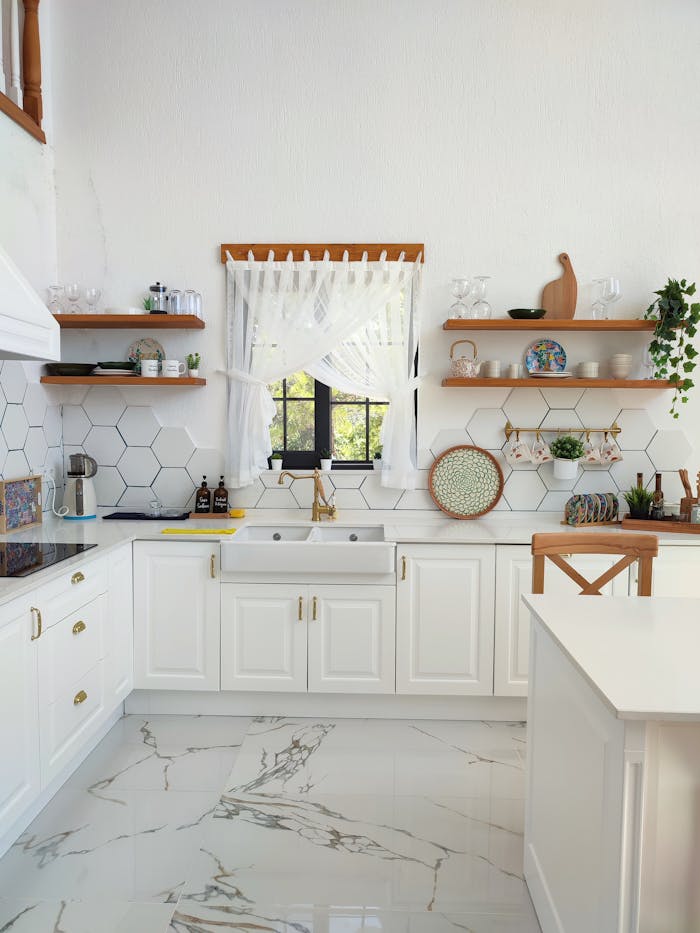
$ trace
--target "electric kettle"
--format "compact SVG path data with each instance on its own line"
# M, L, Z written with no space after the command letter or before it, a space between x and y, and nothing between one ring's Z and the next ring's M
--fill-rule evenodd
M63 517L68 520L80 520L96 518L96 496L92 479L97 472L98 467L96 461L86 454L78 453L69 455L70 465L67 476L64 505L69 510Z

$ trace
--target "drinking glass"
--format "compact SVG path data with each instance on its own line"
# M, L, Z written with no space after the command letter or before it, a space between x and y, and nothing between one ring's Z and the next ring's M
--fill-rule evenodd
M646 380L651 380L655 378L655 365L650 350L649 345L646 345L643 351L642 358L642 378Z
M472 295L474 299L469 310L469 316L473 319L487 319L491 318L492 310L490 303L485 299L486 291L490 276L475 276L473 282Z
M78 313L81 311L78 303L81 296L81 286L77 283L72 283L65 286L65 293L66 297L70 303L69 308L69 313Z
M199 319L203 319L202 304L202 296L200 292L195 292L194 303L194 310L195 316Z
M97 305L101 296L101 290L98 288L86 288L85 295L89 313L95 313Z
M593 314L594 319L609 319L609 306L621 298L620 282L615 276L606 276L594 280L598 294L592 306Z
M177 315L185 313L183 307L183 297L182 292L178 289L172 289L169 294L169 306L170 314Z
M47 306L53 315L60 314L64 311L64 299L65 295L63 286L57 285L48 287L48 298L49 298Z
M452 279L452 294L457 299L450 307L450 317L462 319L468 317L469 309L466 300L470 293L470 280L465 277Z
M183 295L183 313L190 315L196 315L196 292L191 289L186 289Z

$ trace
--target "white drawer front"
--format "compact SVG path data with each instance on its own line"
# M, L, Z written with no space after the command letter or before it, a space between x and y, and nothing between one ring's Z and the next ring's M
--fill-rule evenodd
M94 668L62 692L54 703L40 710L41 773L42 787L47 786L51 781L79 751L104 718L104 662L100 661Z
M108 591L108 567L105 560L89 563L79 568L74 568L52 581L37 589L32 604L41 610L45 630L88 603L97 596Z
M104 656L104 624L107 596L101 595L65 618L48 630L39 641L39 658L41 707L52 704L73 684L90 671Z

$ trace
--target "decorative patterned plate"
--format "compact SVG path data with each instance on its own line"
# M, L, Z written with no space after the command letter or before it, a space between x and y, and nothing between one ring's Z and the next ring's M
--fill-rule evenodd
M563 347L556 341L549 339L542 339L533 342L527 349L525 356L525 366L530 374L555 373L565 372L567 357Z
M469 445L460 445L445 450L434 462L429 473L429 489L432 499L443 512L457 519L474 519L492 510L502 496L504 481L502 471L497 461L488 451Z
M140 371L140 363L141 359L157 359L160 363L165 357L165 352L161 344L153 338L147 337L135 341L128 347L128 359L137 365Z

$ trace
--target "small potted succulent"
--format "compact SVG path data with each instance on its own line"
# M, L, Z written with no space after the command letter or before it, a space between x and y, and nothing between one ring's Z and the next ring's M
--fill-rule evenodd
M198 377L201 360L199 352L192 354L187 354L186 360L188 371L188 376L193 378Z
M373 469L376 470L381 471L383 467L383 462L382 458L383 450L381 446L375 450L373 457Z
M642 487L634 486L623 494L625 500L629 508L629 517L633 519L638 519L645 520L649 518L649 513L653 498L653 492Z
M282 471L283 457L282 453L278 452L273 452L270 458L270 469L276 471Z
M568 480L575 479L578 473L578 462L584 453L584 445L580 440L571 435L564 435L555 439L550 445L551 453L554 459L553 471L555 479Z
M328 448L324 448L319 451L320 462L320 466L321 470L326 471L330 471L332 467L332 456L331 452Z

